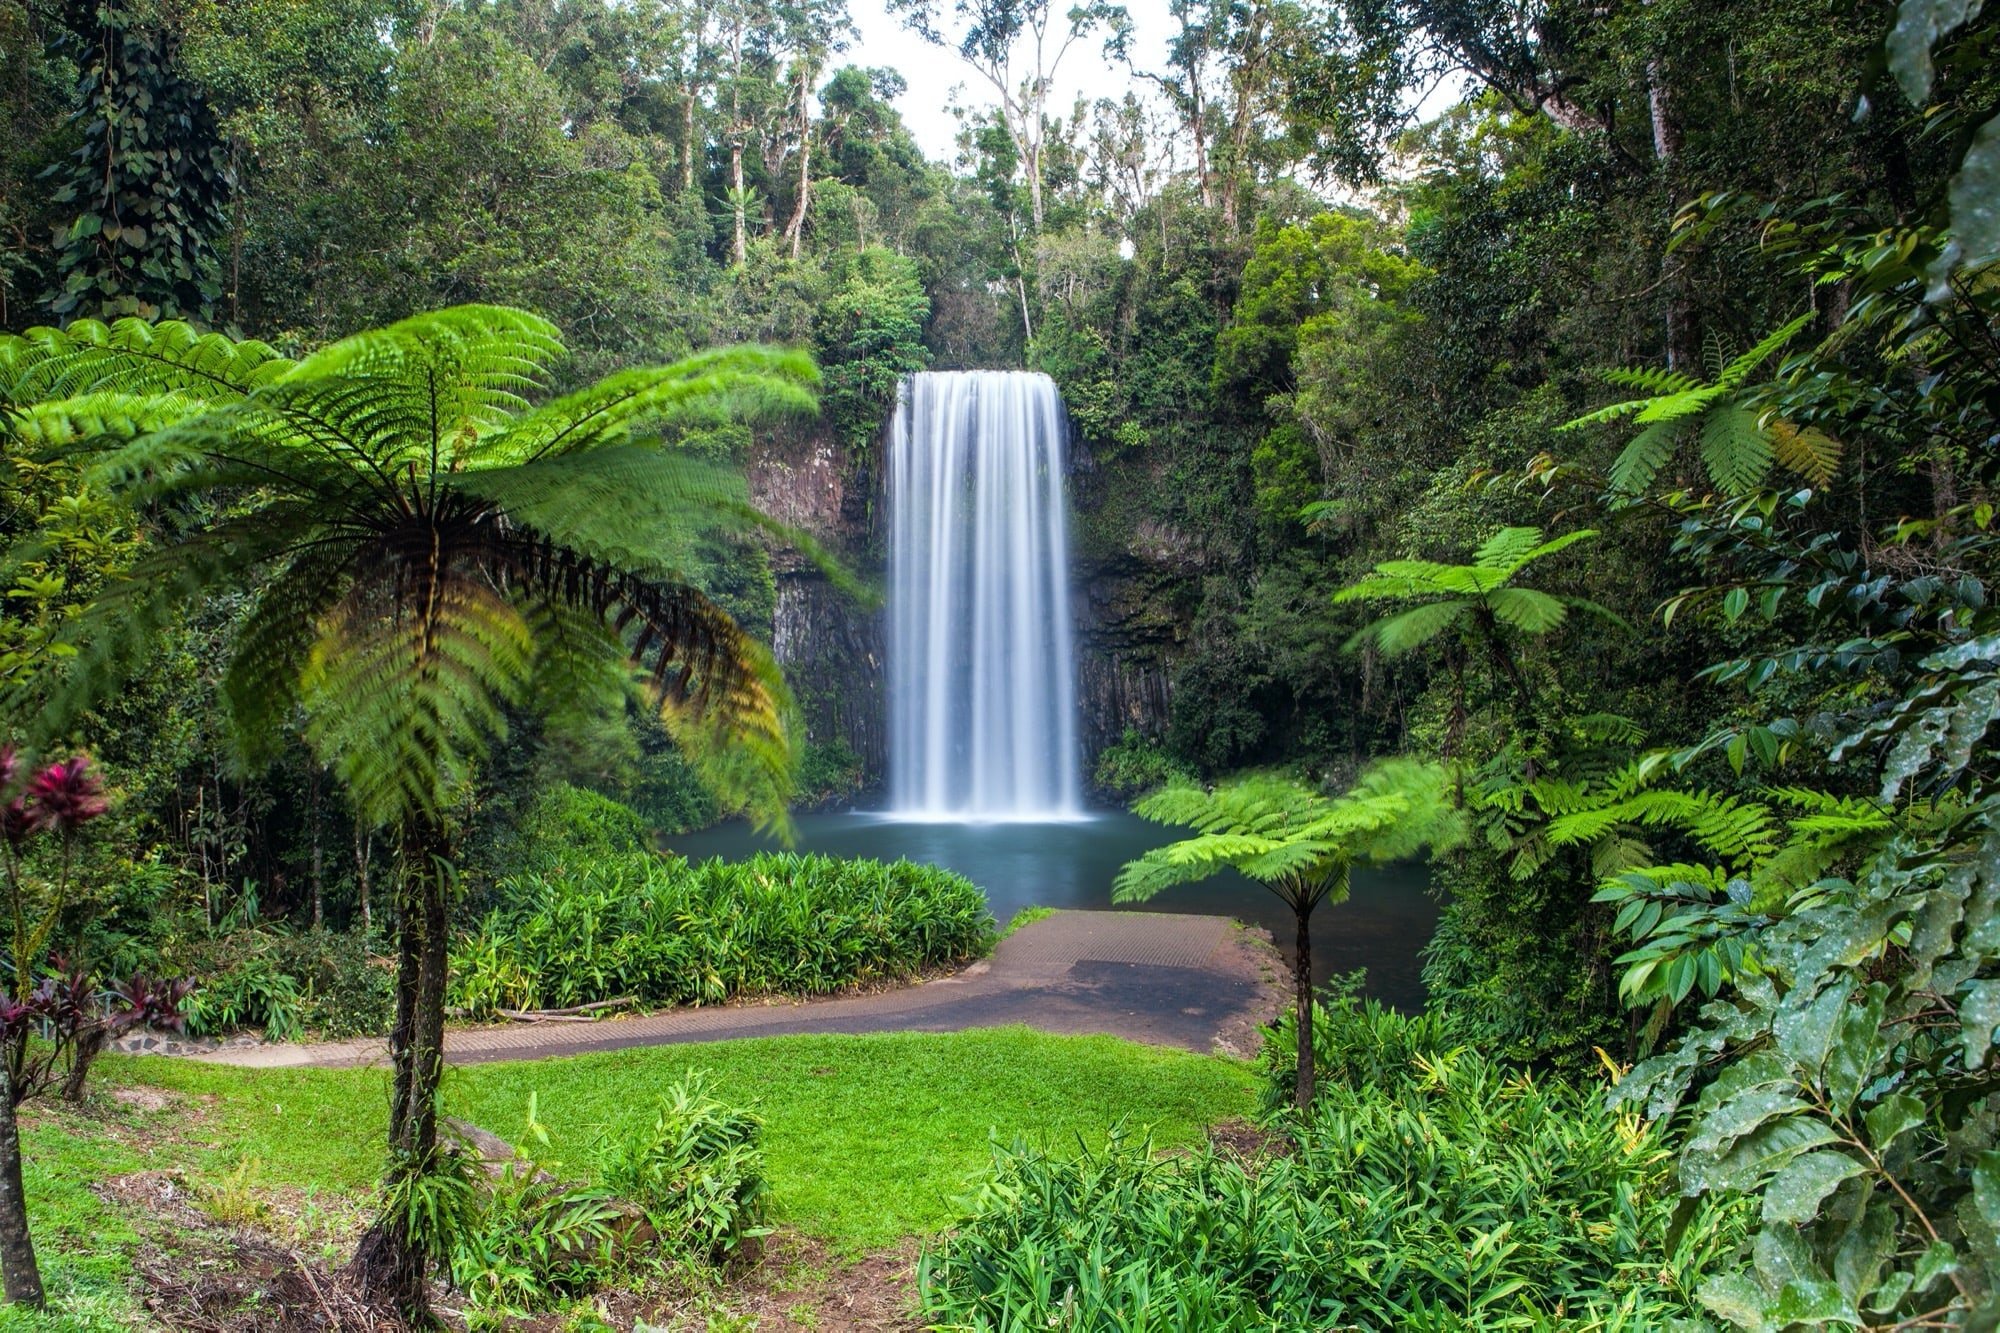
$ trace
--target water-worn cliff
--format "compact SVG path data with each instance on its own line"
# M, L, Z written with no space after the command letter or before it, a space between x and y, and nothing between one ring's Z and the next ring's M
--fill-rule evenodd
M1165 727L1173 662L1188 635L1193 573L1182 541L1143 518L1143 488L1152 483L1139 463L1100 464L1079 442L1069 453L1079 734L1088 776L1097 754L1131 728L1155 736ZM869 788L880 787L886 771L885 622L879 602L856 598L834 587L810 562L792 552L775 552L774 649L799 700L810 741L842 741L862 760ZM876 589L884 587L886 564L886 480L879 447L851 448L822 428L780 432L758 441L747 467L753 499L770 515L813 536Z

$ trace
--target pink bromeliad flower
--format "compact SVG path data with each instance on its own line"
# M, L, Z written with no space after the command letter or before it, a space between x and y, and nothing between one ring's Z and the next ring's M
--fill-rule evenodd
M109 804L103 793L100 778L91 771L89 757L78 754L69 760L51 763L31 780L25 798L27 812L37 827L67 833L108 812Z

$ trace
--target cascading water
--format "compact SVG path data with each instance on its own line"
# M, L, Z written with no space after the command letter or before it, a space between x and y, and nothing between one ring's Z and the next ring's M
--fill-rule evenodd
M1022 372L925 372L905 380L891 431L889 484L891 517L889 706L891 805L900 818L1032 821L1073 817L1081 812L1066 516L1063 491L1065 419L1059 392L1047 376Z

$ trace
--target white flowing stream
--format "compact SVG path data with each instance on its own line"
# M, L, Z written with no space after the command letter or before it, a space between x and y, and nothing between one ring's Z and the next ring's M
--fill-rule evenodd
M1078 817L1082 812L1064 481L1066 421L1059 393L1048 376L1024 372L923 372L905 381L891 429L889 466L890 558L888 697L891 813L906 820L1035 821Z

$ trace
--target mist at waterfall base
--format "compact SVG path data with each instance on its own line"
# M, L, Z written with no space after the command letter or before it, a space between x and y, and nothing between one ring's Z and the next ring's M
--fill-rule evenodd
M927 372L905 380L888 436L889 560L887 696L889 741L886 813L808 815L798 820L799 848L836 855L921 861L957 870L982 887L1000 924L1025 907L1110 909L1112 884L1124 863L1184 835L1121 811L1091 812L1084 803L1065 483L1067 419L1056 386L1047 376L1024 372ZM1423 1003L1418 952L1438 915L1421 867L1357 869L1348 902L1316 912L1311 939L1316 980L1365 967L1369 994L1407 1009ZM1289 956L1296 928L1289 910L1262 887L1233 874L1170 890L1126 910L1222 914L1265 927ZM691 858L739 857L774 846L737 824L669 840L670 849Z

